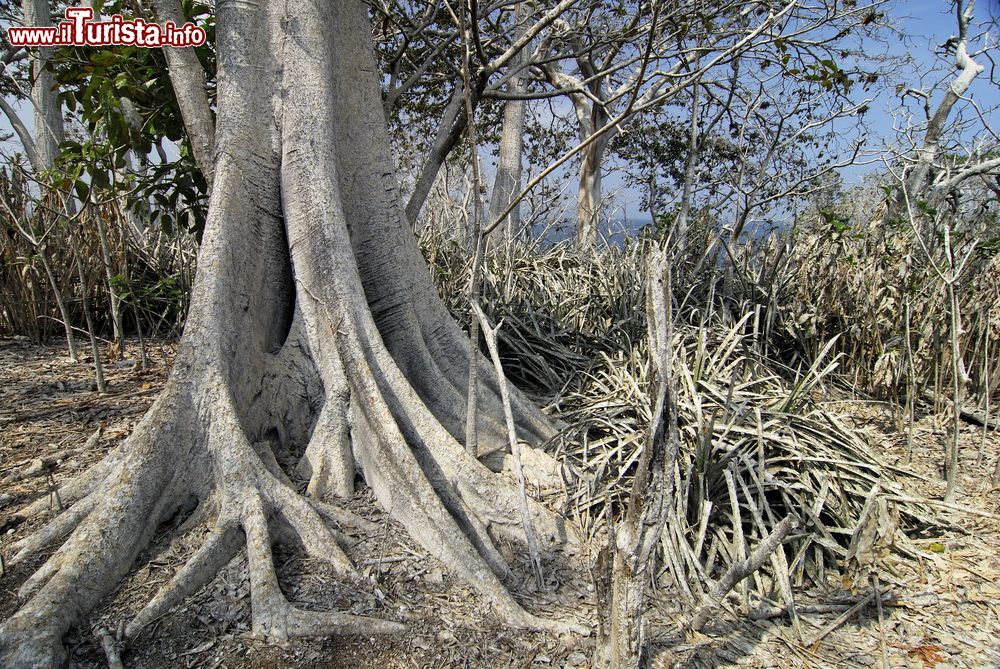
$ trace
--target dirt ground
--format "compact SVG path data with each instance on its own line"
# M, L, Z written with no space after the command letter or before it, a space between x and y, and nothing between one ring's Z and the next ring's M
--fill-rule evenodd
M970 426L963 427L958 510L940 509L957 528L942 536L919 537L907 546L916 558L893 554L883 576L881 613L873 600L854 606L866 594L851 595L833 580L829 591L796 591L799 613L795 624L786 617L749 619L746 602L737 601L702 634L681 639L674 623L683 615L676 594L662 589L653 594L650 634L657 657L654 666L841 667L1000 667L1000 529L998 489L989 483L994 461L1000 452L1000 435ZM378 584L369 590L349 589L333 579L321 564L289 550L278 549L279 576L286 595L298 606L333 609L406 621L410 631L394 638L335 637L278 643L253 637L249 629L248 577L244 558L236 558L209 586L120 649L127 668L414 667L588 667L594 637L560 637L505 629L473 590L409 540L403 530L380 512L369 493L361 492L349 506L379 526L378 532L358 537L350 556ZM21 339L0 339L0 551L9 561L11 544L45 523L59 503L49 489L79 473L121 442L161 390L174 351L169 344L151 344L149 370L140 369L134 346L123 360L107 363L108 393L95 393L90 365L69 362L62 347L36 347ZM163 527L120 590L105 600L86 626L72 631L67 640L73 667L107 667L107 660L94 631L101 627L113 633L143 605L198 544L199 530L177 537L179 518ZM529 610L543 616L593 622L593 589L586 555L547 561L545 591L532 591L526 561L516 546L499 546L513 562L520 583L516 595ZM911 483L913 494L939 500L944 489L939 469L948 429L947 418L924 416L917 425ZM888 463L902 465L907 444L883 404L832 402L826 408L850 416ZM41 557L0 576L0 619L18 607L17 588L42 561ZM29 501L48 494L53 510L41 517L21 519L16 512ZM35 459L60 456L42 475L14 481ZM828 607L824 612L808 612L815 604Z

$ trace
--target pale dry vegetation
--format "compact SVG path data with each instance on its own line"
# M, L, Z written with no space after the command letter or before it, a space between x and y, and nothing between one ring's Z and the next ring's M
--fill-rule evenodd
M127 208L123 198L88 204L72 217L52 216L58 199L50 195L38 201L39 185L15 163L0 171L0 219L4 228L0 240L0 286L5 296L0 313L0 333L25 335L38 344L65 333L64 320L68 316L76 337L90 335L84 314L85 298L93 310L94 335L111 342L126 333L143 337L173 337L180 334L193 274L198 241L186 231L168 231L144 221ZM120 329L115 323L112 300L120 312Z

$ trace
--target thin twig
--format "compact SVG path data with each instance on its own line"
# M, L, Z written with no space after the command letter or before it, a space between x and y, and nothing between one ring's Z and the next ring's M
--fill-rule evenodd
M817 635L807 646L814 649L820 642L824 638L847 622L856 614L865 607L870 604L874 596L873 592L853 606L832 622Z
M519 498L522 524L537 585L540 590L544 588L544 580L537 540L530 514L520 451L520 446L517 440L507 381L502 366L496 340L496 330L490 326L488 319L477 302L472 302L471 306L479 321L498 379L511 452L513 458L515 473L519 488Z

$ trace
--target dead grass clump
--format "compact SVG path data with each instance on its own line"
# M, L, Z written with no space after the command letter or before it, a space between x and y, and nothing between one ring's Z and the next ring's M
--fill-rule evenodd
M662 540L663 571L692 602L700 599L709 580L739 561L789 512L801 518L801 529L774 559L774 583L753 577L759 589L776 588L783 596L807 580L827 588L826 574L842 566L861 527L868 497L907 498L903 473L880 461L873 446L816 403L824 379L836 371L843 358L832 340L815 353L811 364L792 369L771 356L775 349L763 336L759 311L746 302L747 312L734 319L714 301L722 293L678 288L676 294L687 295L687 316L674 330L682 452L677 464L677 507ZM547 248L515 243L492 249L484 260L482 300L492 322L503 322L499 333L507 375L536 395L568 426L552 447L573 473L569 506L592 537L603 533L628 496L632 475L651 416L651 362L647 345L642 273L646 241L586 254L561 244ZM437 281L457 317L467 319L463 300L470 262L463 246L429 233L424 245ZM917 502L893 500L904 532L914 534L940 523L930 508ZM709 265L703 274L725 273L725 267ZM689 322L699 313L702 322Z

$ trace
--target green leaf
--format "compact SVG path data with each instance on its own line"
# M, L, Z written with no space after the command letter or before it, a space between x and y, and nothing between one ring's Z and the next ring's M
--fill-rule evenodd
M82 180L78 180L74 182L74 189L79 200L85 203L89 201L90 187Z

